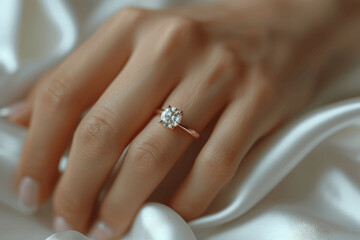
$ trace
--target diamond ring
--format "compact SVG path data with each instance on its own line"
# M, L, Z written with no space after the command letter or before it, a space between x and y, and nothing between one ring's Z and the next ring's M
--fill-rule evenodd
M156 112L156 113L161 114L160 121L158 121L164 125L164 126L168 128L173 129L178 126L179 127L184 130L188 133L193 137L197 139L200 138L200 134L196 131L192 129L188 128L181 124L182 116L183 116L183 112L175 107L171 107L169 104L167 107L161 110L159 108Z

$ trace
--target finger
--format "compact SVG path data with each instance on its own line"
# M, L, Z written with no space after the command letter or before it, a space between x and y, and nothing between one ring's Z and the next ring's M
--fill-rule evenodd
M99 210L98 222L92 235L96 237L101 235L113 233L115 236L108 236L104 239L112 239L121 235L128 227L137 211L166 175L175 162L179 158L189 145L193 138L186 132L178 128L173 131L159 124L159 116L156 116L134 140L129 147L121 169L116 179ZM196 66L197 71L190 73L174 91L170 95L164 103L179 107L184 113L183 122L187 124L198 131L201 131L223 106L227 100L227 96L234 81L232 72L227 67L229 55L220 55L224 54L221 50L217 50L206 63L201 62L202 68Z
M165 61L160 69L153 60L153 53L139 47L133 54L126 66L104 93L99 100L87 114L76 130L67 168L56 190L54 198L54 205L55 215L66 221L68 225L77 230L85 232L88 226L99 193L110 174L121 153L131 140L149 120L153 114L153 109L160 105L163 100L176 85L177 71L182 68L174 69L170 81L167 72L169 60Z
M266 132L272 124L270 121L263 121L267 115L268 109L272 109L267 104L272 102L264 91L254 90L250 87L243 96L230 104L223 113L209 139L202 149L194 163L192 168L188 175L170 199L168 204L186 220L191 220L201 215L208 207L218 193L229 181L234 175L240 163L244 156L255 142ZM258 84L255 88L259 88Z
M28 125L30 118L31 111L31 107L28 101L26 100L21 100L9 106L0 109L0 117L5 119L17 125L26 127Z
M117 29L118 34L113 34L114 28L108 22L91 38L66 59L37 91L30 126L21 156L17 171L17 182L20 199L26 208L33 209L46 200L50 194L56 181L58 173L57 167L60 158L68 144L82 112L91 106L124 65L131 49L114 36L121 36L126 33L125 29ZM117 64L109 64L111 62Z

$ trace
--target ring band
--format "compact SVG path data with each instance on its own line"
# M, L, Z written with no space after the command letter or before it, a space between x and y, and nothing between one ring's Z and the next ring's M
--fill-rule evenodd
M184 130L189 134L196 139L200 138L200 134L196 131L192 129L188 128L181 124L182 117L184 112L180 110L175 107L171 107L169 104L166 108L156 110L156 114L161 114L161 117L159 123L161 123L166 127L172 129L176 128L174 127L179 127Z

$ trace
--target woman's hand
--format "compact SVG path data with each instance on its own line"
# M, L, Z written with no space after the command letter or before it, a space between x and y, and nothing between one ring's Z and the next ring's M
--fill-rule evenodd
M167 174L194 139L189 134L177 128L173 131L159 123L160 116L154 116L155 110L167 105L175 106L184 112L182 123L200 132L213 120L219 116L210 137L198 155L190 172L169 200L167 204L187 220L194 219L203 213L216 195L232 177L245 154L264 135L289 118L311 100L322 84L319 79L322 68L335 51L331 44L318 29L327 29L333 18L332 4L325 4L314 14L301 4L287 5L287 11L270 1L244 4L246 0L225 2L175 9L155 11L132 8L122 10L102 25L96 33L42 80L36 87L19 122L25 122L31 111L31 121L17 173L19 196L27 207L34 208L48 199L56 186L54 194L55 228L58 232L71 228L85 233L94 225L93 236L97 239L114 239L125 232L138 210ZM120 155L131 141L130 146L116 178L100 204L97 200ZM71 144L68 164L65 172L59 179L58 166L60 158ZM91 107L82 120L81 114Z

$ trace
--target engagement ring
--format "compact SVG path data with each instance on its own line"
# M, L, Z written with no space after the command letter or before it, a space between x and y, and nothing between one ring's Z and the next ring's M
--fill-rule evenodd
M175 107L171 107L169 104L167 107L161 110L159 109L155 112L162 115L159 122L163 124L166 127L173 129L176 127L179 127L184 130L188 133L193 137L197 139L200 138L200 134L196 131L192 129L188 128L181 124L182 117L184 112L180 110Z

